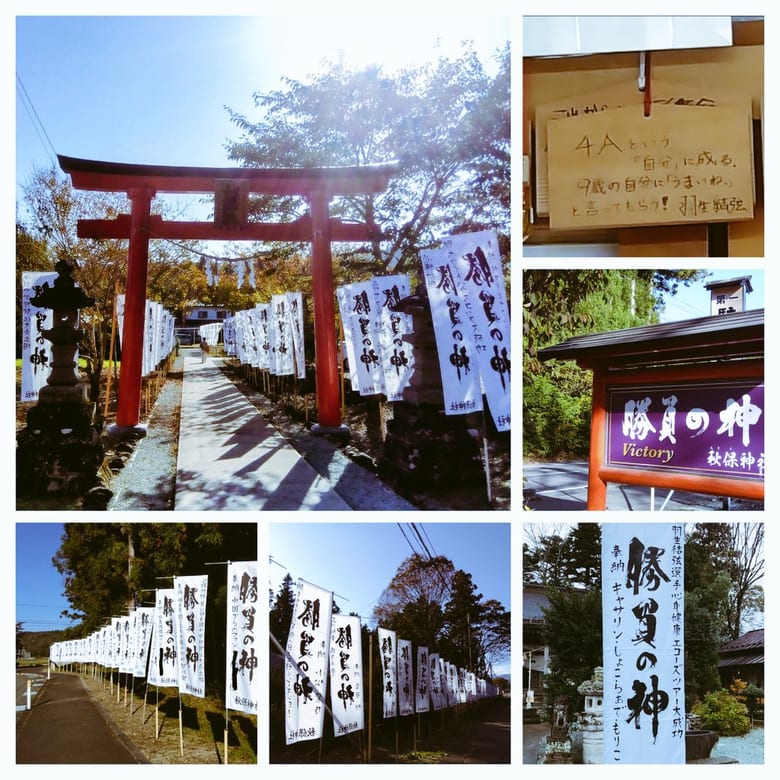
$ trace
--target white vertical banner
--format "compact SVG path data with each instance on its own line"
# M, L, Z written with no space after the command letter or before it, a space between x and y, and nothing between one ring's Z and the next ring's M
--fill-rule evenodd
M177 662L179 677L179 688L181 692L205 698L205 625L208 578L206 574L193 576L174 577L175 604L176 612L174 624L176 640Z
M472 338L483 389L496 429L502 432L511 429L511 331L509 310L497 236L494 230L443 237L442 243L458 282L458 288L463 296L467 318L472 327Z
M21 402L37 402L40 389L45 386L51 371L51 342L43 336L43 331L51 328L53 313L51 309L33 306L30 299L47 288L52 287L58 275L56 272L22 272L22 369Z
M149 675L149 683L161 687L178 687L178 667L175 628L175 592L173 588L156 590L156 596L153 634L150 652Z
M436 342L443 388L445 415L465 414L483 410L478 363L473 340L473 327L467 314L465 297L460 289L446 250L422 250L421 255L422 267L431 310L431 314Z
M98 653L98 663L105 668L110 668L110 644L111 626L104 626L99 630Z
M683 594L684 525L670 523L603 523L602 528L602 571L604 690L604 763L665 764L685 763L684 636Z
M155 341L154 337L155 327L155 304L149 300L145 300L145 307L144 330L142 361L142 376L146 376L150 374L154 367L153 361Z
M121 347L123 330L125 307L125 294L118 294L116 298L117 329L118 341Z
M430 676L428 648L422 646L417 648L417 654L415 696L415 711L419 713L428 712L430 708Z
M249 321L249 315L248 311L242 310L235 313L235 353L237 358L242 365L251 363L251 342L252 338L251 325Z
M446 662L448 673L448 698L450 706L453 706L459 702L458 673L458 669L456 665L449 662Z
M267 304L267 333L268 343L267 352L269 359L268 369L270 374L274 375L278 375L277 344L279 338L278 331L278 323L274 313L274 309L272 302Z
M226 708L257 715L260 695L260 676L258 672L259 654L259 633L257 629L258 579L258 565L256 561L248 562L229 562L227 569L227 585L228 589L226 655Z
M389 718L396 717L398 713L397 674L396 632L391 630L378 627L377 630L383 678L382 682L383 696L383 718Z
M387 400L393 402L403 400L403 389L408 386L414 366L414 362L410 343L403 341L403 336L412 333L412 316L407 313L393 311L391 307L410 294L410 279L404 273L385 277L373 277L372 283L377 324L377 334L379 350L384 375L385 393Z
M118 667L120 673L130 673L133 671L132 650L130 644L133 631L132 627L133 613L131 613L122 617L120 625L120 658Z
M286 711L286 744L322 737L324 723L326 686L329 663L329 649L332 603L332 593L299 578L296 586L295 605L286 650L285 677Z
M332 616L330 643L330 685L331 707L333 715L334 736L338 737L364 728L364 710L362 664L362 649L360 620L358 616L337 614Z
M336 294L343 326L350 370L355 378L359 394L363 396L380 394L385 392L384 378L377 329L377 315L372 280L345 285L337 289Z
M110 667L119 669L121 658L122 617L113 617L111 620L111 634L110 657Z
M242 345L244 361L243 362L256 368L260 368L260 358L258 344L258 320L257 313L255 309L241 311L242 319L242 330L244 337Z
M135 634L133 668L132 672L135 677L144 678L147 674L147 664L149 656L149 649L152 632L152 628L155 611L154 607L149 606L145 607L140 607L135 610Z
M232 356L236 354L235 351L235 315L228 314L225 319L223 325L223 347L226 355Z
M270 304L266 303L257 303L255 307L255 319L256 327L255 332L257 340L258 368L268 370L271 363L270 353L271 347L269 329L269 314Z
M292 327L289 314L287 294L278 294L271 297L271 309L275 334L276 374L282 376L292 375L294 371Z
M293 356L295 368L295 376L300 379L305 379L306 373L304 338L304 323L303 302L302 293L298 291L286 293L289 316L291 326L293 347Z
M414 713L414 701L415 697L414 690L412 645L411 640L397 639L397 662L398 684L399 715L406 716Z
M466 696L468 701L472 701L477 698L477 683L475 674L473 672L466 670Z
M430 693L431 703L433 710L439 710L443 708L442 697L442 684L439 659L439 655L433 652L429 657L430 683Z

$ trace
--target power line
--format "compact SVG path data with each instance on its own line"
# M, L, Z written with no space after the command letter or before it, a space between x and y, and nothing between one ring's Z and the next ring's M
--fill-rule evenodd
M50 139L29 95L26 90L19 74L16 74L17 86L17 91L39 139L49 155L53 166L55 165L55 160L57 156L56 151Z

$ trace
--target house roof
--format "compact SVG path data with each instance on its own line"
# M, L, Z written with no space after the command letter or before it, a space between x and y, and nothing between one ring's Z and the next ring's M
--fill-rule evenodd
M627 367L715 360L742 358L764 358L764 310L760 309L720 316L712 316L573 337L561 343L539 350L539 358L543 361L554 359L566 360L573 359L583 366Z
M752 277L749 275L729 279L712 281L704 285L706 289L710 290L725 286L732 285L738 283L742 284L748 293L754 291L750 282Z
M750 631L731 641L722 646L719 650L721 658L718 664L719 667L745 666L763 664L765 659L764 648L764 628Z
M728 653L751 651L761 651L763 654L764 646L764 628L752 630L729 642L719 648L719 653L722 655Z

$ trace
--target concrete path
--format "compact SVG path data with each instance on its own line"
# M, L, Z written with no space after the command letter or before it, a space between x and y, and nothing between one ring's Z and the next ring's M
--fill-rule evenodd
M265 421L255 408L222 372L212 357L202 364L200 354L189 351L185 353L175 501L175 511L274 510L351 510L350 506L316 470L271 426Z

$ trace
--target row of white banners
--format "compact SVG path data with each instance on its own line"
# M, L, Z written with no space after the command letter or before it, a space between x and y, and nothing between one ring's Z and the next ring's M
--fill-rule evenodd
M238 311L231 317L226 318L224 324L224 348L227 355L235 356L241 363L265 370L277 376L294 375L298 378L305 378L304 330L302 293L297 291L273 295L269 303L258 303L253 309Z
M208 575L173 577L173 588L156 590L156 606L140 607L121 617L113 617L110 624L82 639L56 643L50 647L50 660L57 665L73 663L93 663L141 678L147 678L148 683L160 687L177 687L182 693L205 697L205 630ZM227 565L228 596L226 634L226 708L257 715L259 702L259 638L257 634L258 576L257 562L232 562Z
M146 300L145 307L142 362L142 376L149 376L172 351L175 345L175 317L166 309L160 303ZM118 295L116 301L118 328L118 333L120 337L120 345L123 332L125 308L125 295Z
M496 232L482 232L444 237L441 249L424 251L421 255L425 282L429 298L443 387L445 415L457 415L482 411L484 393L497 431L511 429L511 335L510 318ZM393 310L400 300L410 295L410 279L402 273L344 285L335 290L344 332L344 346L352 389L363 396L384 394L389 402L401 401L414 369L414 356L408 338L412 331L412 315ZM225 321L225 350L241 362L280 375L305 376L301 292L274 295L271 301L238 313Z
M335 737L364 729L364 685L360 617L332 613L332 593L299 578L296 587L295 606L286 648L285 675L285 727L287 744L321 737L323 733L327 682L330 681L330 707ZM498 693L493 685L465 670L459 669L425 647L418 647L414 656L411 641L397 638L394 631L378 627L377 632L382 662L383 714L387 718L442 709Z

